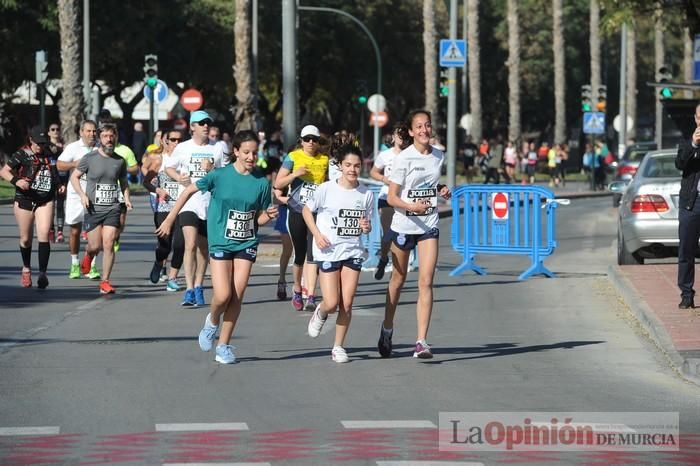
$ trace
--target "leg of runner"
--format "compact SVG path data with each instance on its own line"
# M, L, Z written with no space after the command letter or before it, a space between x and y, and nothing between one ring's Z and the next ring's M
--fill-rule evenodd
M49 283L47 275L47 271L50 254L49 232L54 214L54 203L53 201L36 208L35 213L36 232L38 243L39 267L39 274L37 282L38 288L45 289Z
M302 295L302 277L307 250L307 229L301 214L290 210L288 212L288 227L291 240L293 244L294 252L293 279L293 292L292 303L295 310L299 311L303 310L304 306Z
M286 279L287 268L293 251L293 245L290 237L288 233L280 233L280 237L282 245L282 250L279 262L279 272L277 296L279 300L284 300L287 298Z
M177 220L176 220L173 226L173 230L171 234L172 244L172 254L170 268L168 274L168 281L165 290L173 292L180 291L180 287L177 281L177 277L180 269L181 269L183 264L184 248L185 248L182 230Z
M390 357L392 352L393 323L402 288L406 279L410 250L403 250L392 243L391 247L393 268L386 295L385 308L385 315L380 334L378 346L381 357Z
M182 231L184 239L184 250L183 261L185 274L186 288L185 295L181 306L196 306L194 298L194 292L195 274L197 265L196 260L197 238L199 236L196 227L187 225L188 226L182 226Z
M426 340L433 308L433 283L437 260L438 250L438 239L434 238L418 241L417 250L420 265L418 275L418 298L416 311L417 321L417 348L414 357L428 358L433 357ZM418 346L423 346L422 351Z
M381 208L380 216L382 232L382 237L380 251L380 257L374 277L377 280L381 280L384 275L386 266L388 263L388 253L390 248L391 242L386 240L385 239L390 228L392 219L395 210L389 206Z
M209 260L208 253L208 242L206 236L199 234L197 236L196 267L194 284L195 302L197 306L203 306L206 304L203 291L203 284Z
M311 262L307 259L303 268L304 282L308 294L305 309L308 312L313 312L316 306L316 300L315 293L318 276L318 270L319 268L317 264Z
M334 345L332 352L332 357L335 362L341 363L350 361L344 348L344 344L350 324L352 315L352 307L354 298L359 280L360 271L347 267L342 267L340 273L340 278L341 298L338 306L339 310L338 316L336 320L336 331Z
M114 244L119 230L118 227L106 225L102 227L101 237L103 258L102 256L102 281L109 281L114 262L115 257Z
M319 280L323 298L321 302L317 304L310 319L307 329L308 335L313 338L318 337L324 324L329 314L335 313L339 303L340 298L339 293L340 271L335 269L334 271L322 272Z
M14 202L14 212L19 231L19 246L23 264L21 276L21 283L23 287L31 287L32 283L31 278L31 255L33 234L34 216L33 211L20 208L18 200Z

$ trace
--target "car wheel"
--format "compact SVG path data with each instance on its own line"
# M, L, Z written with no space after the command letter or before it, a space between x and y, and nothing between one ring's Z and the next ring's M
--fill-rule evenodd
M617 253L618 265L625 265L644 264L644 258L634 253L629 252L625 246L624 242L624 238L621 229L621 227L618 223Z
M612 204L615 208L619 207L621 200L622 195L618 194L613 194L612 197Z

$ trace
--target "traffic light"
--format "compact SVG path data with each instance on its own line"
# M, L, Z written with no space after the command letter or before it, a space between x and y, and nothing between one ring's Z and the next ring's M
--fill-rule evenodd
M157 55L153 54L147 54L144 58L144 80L147 86L154 88L157 86L158 76L158 59Z
M439 93L440 97L447 97L449 94L449 86L448 71L446 70L441 70L440 75L440 89Z
M586 84L581 86L581 112L592 112L592 88L590 84Z
M672 75L670 69L666 65L662 65L664 66L660 67L657 73L658 77L658 82L663 83L667 83L671 81ZM663 99L668 99L673 97L673 92L672 88L663 86L660 91L660 97Z
M356 84L356 92L357 96L356 100L360 105L364 105L368 102L368 97L367 84L365 80L358 80Z
M596 109L600 112L604 112L607 106L608 102L608 86L602 84L598 89L598 98L595 100L597 101L595 105Z
M48 63L45 51L41 50L35 52L35 60L36 84L43 84L47 80L48 74Z

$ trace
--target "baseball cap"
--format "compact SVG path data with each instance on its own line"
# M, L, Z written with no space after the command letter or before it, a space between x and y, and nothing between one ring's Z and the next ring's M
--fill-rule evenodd
M320 137L320 133L318 128L316 126L312 125L308 125L304 127L303 127L301 131L300 136L302 138L306 136L311 136Z
M49 142L48 136L45 130L39 126L35 126L30 130L29 136L34 143L40 144L44 144Z
M190 124L198 123L199 122L205 120L209 119L207 120L213 121L213 120L207 112L200 110L193 112L190 117Z

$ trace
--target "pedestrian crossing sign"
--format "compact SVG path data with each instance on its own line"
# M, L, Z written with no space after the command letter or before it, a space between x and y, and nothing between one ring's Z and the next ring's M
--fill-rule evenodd
M605 134L605 113L601 112L585 112L583 115L583 132L586 134Z
M465 40L460 40L442 39L440 42L440 67L463 67L467 62L467 45Z

